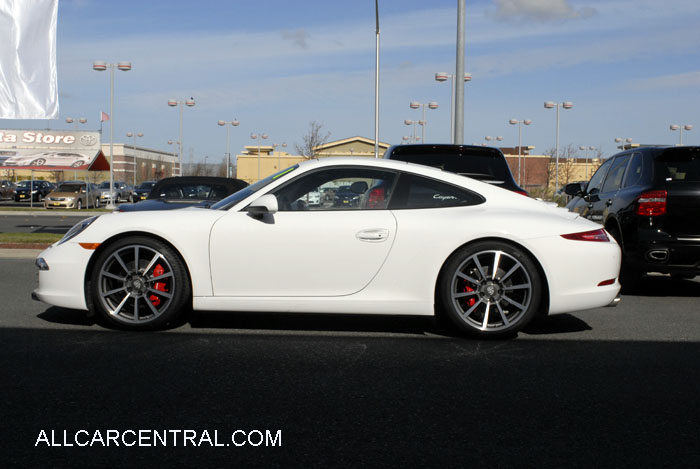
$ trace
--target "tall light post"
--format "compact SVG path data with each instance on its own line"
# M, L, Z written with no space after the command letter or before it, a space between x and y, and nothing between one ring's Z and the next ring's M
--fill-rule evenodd
M228 121L218 120L217 125L226 127L226 177L229 178L231 177L230 150L229 129L228 124L235 127L240 125L240 123L236 118L232 121Z
M579 150L585 151L586 164L585 167L585 177L587 181L588 179L588 170L589 158L588 151L595 151L597 147L593 146L585 146L581 145L583 146L579 146Z
M448 78L451 84L450 107L450 142L454 144L454 131L455 117L454 110L455 80L454 82L455 75L444 72L439 72L435 74L435 80L439 82L445 82ZM471 73L465 72L464 75L464 82L469 82L473 79Z
M380 55L380 32L379 21L378 0L375 0L376 28L376 53L375 76L375 112L374 145L374 157L378 159L378 144L379 122L379 77Z
M522 143L522 125L531 125L532 121L533 120L527 119L520 120L516 119L510 119L508 124L514 125L518 125L518 185L521 186L521 159L522 155L521 151Z
M573 108L573 103L569 101L565 101L560 103L550 101L546 101L543 106L547 109L556 108L556 128L555 161L555 195L559 188L559 108L568 109Z
M133 150L134 154L133 155L133 182L134 188L136 185L136 174L137 170L136 157L136 138L139 137L143 137L144 134L140 132L136 133L132 132L127 132L126 136L131 138L132 136L133 138Z
M74 119L71 117L66 117L65 122L69 124L71 123L75 123L75 130L78 130L78 123L82 124L86 124L87 120L84 116L78 119Z
M485 136L484 138L487 142L496 141L502 141L504 138L501 136L491 137L493 136Z
M625 144L631 144L633 140L632 138L618 138L620 137L616 138L613 140L621 146L619 147L623 152L625 149Z
M264 133L257 134L255 133L251 133L250 138L254 140L257 140L258 144L257 162L258 164L258 173L257 180L260 180L260 173L261 167L260 169L261 147L261 141L265 139L268 139L268 135Z
M125 71L130 71L132 67L131 62L126 61L118 62L117 64L107 63L104 61L95 61L93 64L93 70L98 71L106 71L109 67L110 71L110 154L110 196L107 208L112 209L114 208L114 203L111 196L114 192L114 172L113 149L114 112L114 72L115 66L118 70Z
M424 144L425 142L425 129L427 121L426 118L426 107L433 110L438 108L438 102L433 101L426 103L420 103L415 101L411 101L409 105L411 109L417 109L422 107L422 120L418 122L422 124L422 130L421 139Z
M277 151L278 159L278 171L282 169L281 166L281 150L279 151ZM280 145L276 144L273 144L273 149L276 150L278 146L281 146L282 148L286 148L287 146L286 142L284 142Z
M671 131L675 131L678 130L680 134L680 138L679 145L682 146L683 144L683 130L690 131L693 129L693 126L688 124L684 125L679 125L673 124L669 127Z
M183 112L184 106L191 107L195 106L195 101L193 97L183 101L178 101L174 99L168 100L168 106L173 107L180 106L179 127L179 146L178 157L179 167L178 176L182 176L182 166L183 134Z
M418 139L416 132L416 124L420 125L424 125L424 121L418 121L407 119L405 121L404 119L404 124L408 126L413 125L413 136L412 143L417 143Z
M180 145L180 141L178 140L168 140L168 145L174 145L178 146ZM174 172L172 172L172 175L175 176ZM179 158L179 153L178 156ZM180 175L182 175L181 173Z
M466 22L466 0L458 0L457 17L456 59L456 65L455 74L458 78L464 75L465 38ZM456 86L454 116L455 125L453 143L460 145L464 143L464 84L459 82L459 86Z

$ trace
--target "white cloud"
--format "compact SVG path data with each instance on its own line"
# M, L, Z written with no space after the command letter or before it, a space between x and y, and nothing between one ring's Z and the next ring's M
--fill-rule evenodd
M537 21L542 22L563 20L579 18L585 18L594 16L597 12L593 7L582 7L576 10L568 0L494 0L497 8L493 15L497 20L516 21Z
M663 89L682 88L700 88L700 71L687 72L689 73L665 75L629 81L629 86L634 89L641 90Z

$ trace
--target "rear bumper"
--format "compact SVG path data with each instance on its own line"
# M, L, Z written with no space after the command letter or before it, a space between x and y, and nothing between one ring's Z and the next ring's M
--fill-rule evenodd
M689 238L685 240L671 240L643 242L638 243L634 246L627 246L625 262L631 267L642 272L656 272L668 274L700 275L700 238L696 240Z

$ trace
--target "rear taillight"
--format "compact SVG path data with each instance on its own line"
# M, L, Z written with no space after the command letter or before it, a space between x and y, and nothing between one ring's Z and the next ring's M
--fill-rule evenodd
M637 207L635 213L641 216L658 216L666 214L667 208L667 190L655 190L653 191L648 191L641 194L637 199Z
M529 197L529 195L526 191L522 190L515 190L514 192L518 193L519 194L524 196Z
M368 198L367 204L367 208L372 209L382 209L386 207L384 207L385 197L385 192L384 188L375 188L370 191Z
M608 242L610 241L604 229L599 229L590 231L562 235L560 236L566 239L580 241L604 242Z

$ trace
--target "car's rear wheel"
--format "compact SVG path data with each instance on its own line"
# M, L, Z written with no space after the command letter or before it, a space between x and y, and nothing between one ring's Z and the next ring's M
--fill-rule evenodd
M484 241L462 248L451 257L444 267L439 288L441 304L448 318L461 330L473 336L482 337L510 337L520 330L535 317L540 304L542 281L538 268L532 259L520 249L509 244L497 241Z
M170 247L159 241L143 237L130 237L117 242L100 254L96 262L91 278L91 306L107 324L121 328L136 330L146 330L161 328L175 321L183 311L190 298L191 287L184 264L179 257Z

